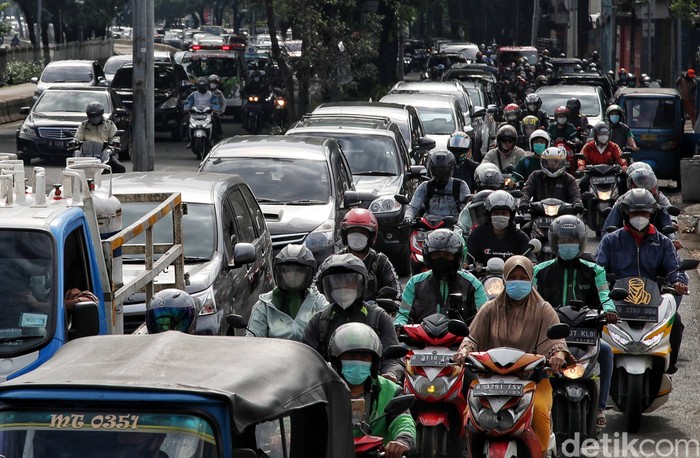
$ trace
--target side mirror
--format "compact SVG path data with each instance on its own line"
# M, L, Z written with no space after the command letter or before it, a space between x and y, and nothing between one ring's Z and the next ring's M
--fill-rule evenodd
M531 239L528 244L529 246L529 250L527 250L531 253L536 254L540 252L542 248L542 243L537 239Z
M393 299L397 297L398 293L398 292L395 288L388 286L384 286L378 290L377 295L378 298L386 298Z
M247 323L245 319L241 316L237 314L230 314L226 316L226 320L229 326L235 329L244 329L247 327Z
M476 117L483 117L485 116L487 112L485 108L479 106L475 106L474 109L473 116Z
M415 397L412 395L404 395L400 396L397 396L390 400L385 407L384 411L384 415L390 416L394 416L404 412L410 409L413 405L415 401Z
M395 195L394 197L396 201L402 205L407 205L411 202L410 201L406 196L402 195ZM413 172L413 167L420 167L418 166L412 166L411 168Z
M609 297L614 301L620 301L625 299L628 295L629 294L627 290L623 288L613 288L609 293Z
M125 109L121 108L117 108L114 112L116 116L127 116L128 114L128 113Z
M676 232L676 230L674 226L666 226L661 229L661 233L667 236L668 236Z
M469 334L469 330L467 326L464 322L460 320L453 319L448 321L447 325L448 331L454 335L461 337L467 337Z
M346 191L344 195L344 204L346 208L347 208L358 205L361 201L360 197L358 192L354 191Z
M680 261L678 270L683 271L685 271L695 269L700 265L700 260L690 259L685 259L685 260Z
M235 245L233 251L233 257L234 267L240 267L246 264L254 263L257 258L257 253L254 244L240 242Z
M417 178L421 178L422 177L427 176L427 170L425 166L419 165L415 165L410 167L410 173L411 177Z
M679 216L681 212L680 208L672 205L665 208L665 209L670 216Z
M25 115L25 116L29 114L31 109L31 107L21 107L19 111L20 116L21 115Z
M396 300L387 298L376 298L376 302L377 306L384 310L388 315L392 316L398 312L399 306Z
M499 110L497 105L493 104L489 104L486 109L489 114L497 114Z
M90 301L91 302L80 302L75 305L72 314L72 322L68 334L69 340L75 339L88 336L98 335L100 331L100 321L98 305L94 302Z
M418 140L418 148L421 149L431 149L435 148L436 144L435 140L431 139L427 137L420 137Z
M400 345L391 345L384 349L382 353L382 359L397 359L405 357L409 351L407 347Z
M557 339L563 339L570 335L570 328L568 324L563 323L559 323L552 326L547 330L547 337L552 340Z
M38 83L38 77L31 77L30 80L31 83L36 84Z

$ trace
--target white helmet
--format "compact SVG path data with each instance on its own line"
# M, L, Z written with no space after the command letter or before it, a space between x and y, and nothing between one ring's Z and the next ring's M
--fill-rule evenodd
M541 167L545 174L551 177L558 177L564 173L567 163L567 155L566 150L562 147L549 147L540 155Z

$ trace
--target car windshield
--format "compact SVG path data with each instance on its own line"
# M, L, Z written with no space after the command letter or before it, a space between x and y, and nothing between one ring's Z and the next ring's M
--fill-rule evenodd
M676 103L674 99L666 98L628 98L625 102L625 110L627 123L630 128L663 129L674 128L677 121L676 117L679 111L676 107Z
M466 90L473 104L477 106L485 106L485 105L481 97L481 91L480 91L476 88L466 88Z
M44 232L25 230L1 230L0 235L0 307L0 357L11 357L26 352L27 348L35 347L51 337L53 319L52 312L55 298L54 251L50 236Z
M185 257L197 260L206 260L211 259L212 254L216 249L215 230L216 226L214 208L212 204L187 203L187 214L182 217L182 231L184 243L184 251ZM125 228L156 207L159 203L151 202L122 202L122 224ZM154 225L153 238L154 243L172 243L172 215L168 214ZM145 244L145 234L141 234L129 243L134 244ZM142 260L144 255L128 255L135 260ZM130 260L125 257L126 261Z
M137 407L127 410L106 409L98 411L87 411L60 409L53 410L9 411L0 412L0 434L3 440L0 446L0 454L4 457L20 458L24 457L45 458L91 457L96 458L149 457L190 458L196 450L196 457L209 458L218 457L215 430L209 422L201 417L189 414L153 413Z
M92 67L90 65L68 66L61 65L59 66L46 66L40 80L45 83L62 83L67 82L88 83L93 81Z
M415 106L416 109L424 127L425 133L429 135L448 135L458 130L459 130L454 118L452 110L448 106L444 107L423 107Z
M158 89L173 89L177 88L176 82L172 75L171 70L160 65L154 67L154 87ZM112 87L116 89L131 89L133 86L133 67L122 67L117 71L111 84Z
M326 204L331 194L327 162L301 159L285 158L261 158L239 157L237 158L217 158L211 159L205 163L201 171L234 174L241 176L250 187L260 203L280 202L285 203L311 201Z
M399 174L398 152L394 141L388 137L372 137L363 135L343 136L332 135L338 141L346 157L351 169L353 175L388 175L395 176Z
M575 97L579 99L581 103L581 113L589 117L597 117L601 115L600 99L594 94L576 94L576 95L568 93L538 93L542 101L542 109L551 117L558 106L565 106L567 102L571 97Z
M237 60L234 53L227 57L209 56L207 57L194 55L185 56L181 62L190 78L197 78L201 76L207 77L213 73L221 77L225 77L238 76L238 71Z
M95 91L78 91L52 90L43 92L33 109L33 112L69 112L84 113L88 104L92 102L98 102L102 104L105 109L105 113L109 114L111 105L107 92Z
M113 74L116 73L119 68L126 63L132 63L132 58L127 59L117 58L115 59L110 59L105 63L104 70L105 73Z

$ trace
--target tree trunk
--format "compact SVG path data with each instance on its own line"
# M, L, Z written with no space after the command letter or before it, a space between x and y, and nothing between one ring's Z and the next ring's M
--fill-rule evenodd
M277 64L281 73L281 77L285 84L285 90L287 102L287 113L291 114L295 113L294 88L293 78L291 78L289 68L286 61L282 56L281 51L277 37L277 30L276 17L274 9L274 0L264 0L265 5L268 29L271 39L271 44L272 58Z
M48 22L41 24L41 29L43 48L43 56L44 66L48 64L51 60L49 44L48 29Z
M396 16L396 10L395 5L385 0L380 0L378 4L377 13L382 19L381 24L380 38L378 50L378 60L377 65L379 72L379 82L383 85L388 85L396 81L397 42L394 38L394 27Z

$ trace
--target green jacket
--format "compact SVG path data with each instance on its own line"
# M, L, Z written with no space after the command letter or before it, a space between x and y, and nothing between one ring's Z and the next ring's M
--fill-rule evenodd
M370 434L376 436L384 438L384 445L391 441L398 439L410 446L412 449L415 444L416 426L413 417L407 412L400 414L395 417L389 417L385 416L375 421L379 417L383 416L386 405L396 396L403 394L400 386L393 382L379 375L376 380L372 380L372 385L379 388L379 393L373 401L367 423L371 424ZM360 437L364 434L357 428L354 432L354 437Z
M529 176L535 171L541 169L541 165L540 156L538 156L533 153L529 153L520 160L515 167L512 176L515 182L526 182Z
M534 270L533 285L544 299L556 308L564 305L568 305L571 300L582 300L584 304L592 308L601 306L605 312L616 312L615 304L610 300L606 272L604 268L594 263L578 258L571 261L564 261L557 258L535 265Z

